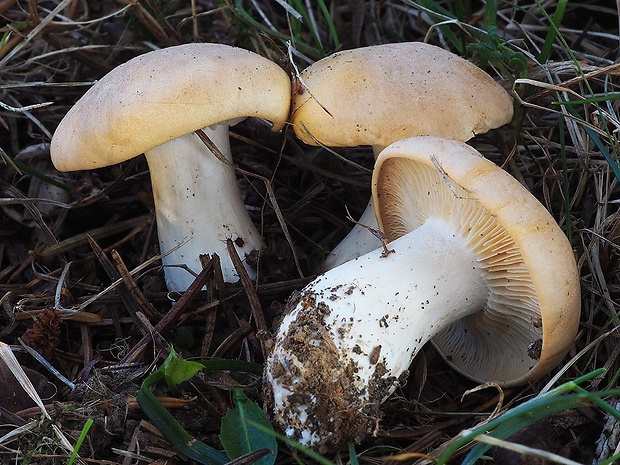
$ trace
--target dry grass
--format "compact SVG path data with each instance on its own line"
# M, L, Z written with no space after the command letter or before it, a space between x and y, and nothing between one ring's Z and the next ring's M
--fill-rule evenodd
M72 392L22 349L17 354L22 366L51 378L57 388L47 407L68 436L76 438L88 416L96 422L80 454L100 463L138 463L137 458L182 461L156 433L131 401L140 380L165 354L167 341L193 356L221 356L262 361L250 326L253 289L221 284L209 277L219 294L198 294L175 326L142 352L130 352L149 326L137 314L145 313L152 324L172 306L157 265L157 247L148 174L144 159L90 172L57 173L49 161L49 141L58 122L92 82L129 58L152 49L192 41L228 43L256 51L286 66L291 55L299 69L335 49L398 41L426 40L452 50L476 41L484 27L484 11L479 3L448 1L441 5L453 12L462 9L463 22L444 21L410 0L327 2L332 16L325 16L314 1L304 24L300 24L276 1L56 1L1 0L0 9L0 185L0 340L13 346L29 345L78 387ZM512 61L486 69L512 89L520 104L513 124L473 140L473 145L520 180L551 211L572 242L582 278L582 323L573 352L565 361L560 380L569 380L603 366L608 371L585 387L591 391L616 386L620 365L616 314L620 300L620 242L618 136L619 15L613 5L600 2L570 2L551 48L544 45L556 3L499 3L497 23L506 52L521 51L527 59L527 73L516 79ZM357 169L320 149L303 146L291 134L274 135L253 120L235 126L234 150L240 167L272 180L277 203L291 233L304 276L312 276L326 251L335 245L351 226L345 218L343 198L354 216L366 206L370 163L366 149L339 150L340 154L368 169ZM409 462L434 451L461 430L484 420L500 400L495 388L460 396L475 385L444 366L430 347L415 361L409 383L386 402L380 432L356 449L361 462L378 463L391 454L412 453L400 458ZM264 255L262 282L255 293L269 323L277 317L288 295L308 280L297 273L288 244L261 179L250 177L244 180L256 222L262 222L268 249ZM553 416L521 433L529 445L545 448L580 463L592 463L606 419L598 408L588 406ZM216 446L219 421L230 401L226 390L218 389L230 380L204 377L185 392L198 398L178 414L189 431ZM66 455L43 424L0 447L0 459L6 464L20 458L42 463L65 463ZM40 414L20 398L13 404L0 400L2 424L21 425ZM504 407L515 406L537 394L548 378L534 385L504 391ZM135 277L140 290L107 286L146 263ZM8 373L0 381L5 390L18 392L20 388ZM235 5L240 5L265 29L248 23ZM93 319L75 318L69 308L82 307ZM292 453L282 446L277 463L292 462ZM249 394L260 401L257 380L251 381ZM585 103L558 105L556 101L585 99ZM518 463L515 458L497 457L496 463ZM119 365L129 351L132 364ZM288 51L283 36L288 36L292 48ZM14 428L2 426L0 436ZM471 59L483 62L479 51Z

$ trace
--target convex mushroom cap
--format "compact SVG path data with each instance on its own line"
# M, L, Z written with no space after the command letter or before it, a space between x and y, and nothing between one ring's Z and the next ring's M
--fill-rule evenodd
M262 241L243 204L231 160L228 133L228 126L248 116L263 118L272 122L274 131L281 129L289 114L290 100L290 82L288 76L278 65L250 51L219 44L187 44L150 52L130 60L111 71L86 92L60 123L52 139L51 156L57 169L63 171L93 169L121 162L144 152L149 166L154 194L161 251L167 252L185 242L179 249L164 258L168 286L173 290L185 290L192 281L192 275L181 269L173 269L170 265L185 264L195 271L201 270L198 255L204 253L216 253L220 256L225 280L235 281L235 271L226 250L226 238L245 244L238 248L242 255L260 247ZM204 129L229 162L225 164L211 153L193 132Z
M513 113L512 99L507 92L486 73L472 63L444 49L422 42L407 42L372 46L339 52L318 61L301 72L292 100L292 122L296 136L306 144L345 147L364 145L384 147L398 140L415 135L432 135L463 141L509 122Z
M373 193L379 224L390 240L387 252L381 248L330 270L305 287L291 305L275 338L275 347L266 364L265 379L276 419L287 435L322 451L362 439L376 429L380 404L402 381L412 360L424 344L432 339L447 361L459 371L477 382L491 381L509 387L538 379L559 363L574 341L580 315L580 294L578 274L570 243L547 210L516 180L465 143L421 135L391 144L378 157L373 177Z
M378 45L339 52L318 61L301 72L292 99L292 122L296 136L306 144L339 147L372 145L376 156L385 146L404 138L420 135L430 135L465 141L476 135L504 125L512 119L513 109L511 97L493 78L472 63L439 47L419 42ZM328 269L377 247L381 244L363 228L356 226L326 261L325 268ZM359 221L364 224L377 226L371 206Z

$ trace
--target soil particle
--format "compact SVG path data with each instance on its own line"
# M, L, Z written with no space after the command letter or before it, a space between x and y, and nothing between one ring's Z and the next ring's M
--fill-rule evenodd
M277 342L278 354L267 367L275 384L291 392L275 411L275 417L287 434L294 439L303 441L303 436L312 435L313 447L322 453L335 450L351 441L357 442L376 431L380 417L380 404L389 388L397 381L390 377L384 363L380 359L380 350L375 353L373 359L375 370L370 380L362 380L358 373L362 371L354 358L339 348L325 319L331 312L329 306L310 293L306 293L302 299L303 304L296 318L290 325L281 341ZM266 382L266 396L273 407L273 392ZM346 329L340 328L335 331L341 337Z

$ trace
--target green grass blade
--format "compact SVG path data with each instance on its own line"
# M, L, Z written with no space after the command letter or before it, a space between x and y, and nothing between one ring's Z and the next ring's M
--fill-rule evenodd
M352 442L348 443L349 461L350 465L359 465L359 462L355 448L355 444Z
M497 14L498 8L498 4L497 0L487 0L485 4L484 14L483 21L483 27L486 31L492 26L496 26Z
M330 33L330 37L331 37L334 48L338 48L340 45L340 41L331 15L329 12L329 10L325 4L324 0L317 0L320 9L327 23L328 29Z
M254 427L267 433L273 434L275 438L286 444L290 447L293 448L322 465L337 465L325 457L316 452L289 438L281 434L269 429L264 427L261 424L251 421L248 422L254 426Z
M495 438L506 439L536 422L559 412L585 406L584 400L585 396L581 394L571 394L556 398L548 399L537 399L538 402L527 402L521 405L528 407L525 409L516 409L508 412L500 417L498 422L494 422L492 426L487 426L471 431L467 431L461 440L457 441L459 447L473 440L478 436L484 434L489 434ZM493 446L489 444L481 442L476 445L468 454L463 461L461 465L472 465ZM442 458L436 463L441 464L446 463L447 460ZM456 451L450 450L450 456Z
M433 0L419 0L417 3L426 9L429 15L436 23L444 36L457 50L460 55L464 55L465 51L465 47L462 40L458 38L456 34L446 25L441 24L446 22L444 18L446 17L456 23L458 20L454 15L454 14L437 3ZM440 15L440 16L433 15L434 12Z
M189 361L179 358L175 351L171 350L169 355L158 371L146 378L143 382L136 397L139 405L148 417L177 450L193 460L206 465L219 465L229 462L229 457L196 439L185 430L151 392L150 388L159 382L165 381L168 385L175 387L194 376L200 370L215 371L235 371L246 372L261 375L264 369L261 364L236 360L211 360ZM259 419L262 410L256 406L260 412L248 407L253 412L252 418ZM264 465L269 465L270 456L258 461ZM253 450L246 450L232 458L238 457ZM263 440L257 448L262 448L267 443ZM238 408L248 406L237 401ZM268 423L265 416L262 420ZM270 450L276 450L274 445Z
M168 440L174 448L189 458L205 465L222 465L229 462L229 458L217 450L197 440L186 431L157 399L150 390L150 387L159 382L165 380L165 375L160 371L158 371L144 380L136 396L137 402L150 420Z
M81 447L90 429L94 422L91 418L88 418L85 423L82 429L74 447L71 455L67 464L68 465L73 465L78 455L79 450Z
M258 363L250 362L239 360L212 359L208 360L197 360L196 362L201 364L206 371L233 371L244 372L258 375L262 375L263 371L263 365Z
M44 182L55 186L60 188L66 191L70 191L71 187L61 182L34 169L27 164L19 160L14 159L7 154L0 147L0 164L5 163L14 167L18 172L27 173L34 177L39 179Z
M611 101L620 99L620 93L611 93L602 96L585 98L581 100L574 100L554 101L550 102L554 105L581 105L591 103L598 103Z
M610 407L612 406L603 401L601 397L620 395L620 389L617 389L591 393L583 389L579 389L577 393L550 398L546 395L535 398L508 412L486 425L470 432L463 437L467 442L484 433L499 439L506 439L525 428L542 419L559 412L583 407L590 403L599 405L602 401ZM472 449L462 462L463 465L473 465L486 452L491 448L491 444L480 442ZM440 459L437 463L444 463Z
M294 42L294 38L288 35L272 29L258 22L245 10L241 4L241 0L235 0L234 7L235 5L235 11L243 21L245 21L250 26L264 33L268 36L287 42ZM302 53L311 57L318 59L324 56L321 51L303 42L295 43L295 47Z
M576 389L580 385L604 372L604 369L597 369L574 380L563 384L551 390L512 409L482 426L462 433L449 442L447 447L437 460L438 465L446 464L452 457L457 450L474 440L476 436L494 431L493 436L504 439L540 419L573 406L582 407L587 400L587 396L582 393L572 394L565 394ZM478 444L470 453L463 463L474 463L469 460L478 453L484 453L486 444ZM607 393L620 392L620 390L603 391Z
M308 13L300 0L295 0L295 9L300 14L304 21L295 20L291 20L291 24L296 25L294 36L294 41L293 43L295 47L304 42L301 37L302 25L306 25L310 34L321 57L325 57L326 53L322 43L320 39L319 32L314 29Z
M616 178L620 181L620 167L617 159L612 156L607 149L597 133L584 122L583 121L578 113L571 107L567 107L570 114L574 116L577 122L579 123L583 122L582 127L594 143L606 160Z
M559 28L563 18L569 0L559 0L553 18L550 18L545 11L541 3L537 0L536 1L537 5L548 19L550 23L546 37L539 56L539 63L546 63L549 58L552 48L557 36L559 35Z
M618 421L620 421L620 412L615 407L608 403L609 402L604 401L602 397L607 397L604 393L612 391L612 388L607 390L601 391L603 393L599 396L595 396L590 399L591 401L609 415L613 417ZM585 395L590 393L588 391L577 385L574 389L579 393L581 393Z
M603 461L599 462L598 465L611 465L617 463L620 459L620 453L619 453L617 454L616 454Z

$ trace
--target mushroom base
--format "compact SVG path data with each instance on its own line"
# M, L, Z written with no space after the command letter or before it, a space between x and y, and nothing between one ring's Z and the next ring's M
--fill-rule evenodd
M266 372L265 397L273 405L268 405L268 410L274 410L273 402L279 406L275 410L275 420L282 425L286 425L285 434L303 444L315 448L321 453L338 449L351 441L358 442L377 429L381 415L379 407L386 392L399 383L394 377L383 378L388 371L383 362L377 363L375 372L367 384L356 383L357 373L364 370L355 359L346 357L334 344L333 335L326 328L327 323L324 318L329 315L329 309L306 293L301 304L310 306L315 311L301 312L288 328L288 336L283 344L277 347L270 357L269 368ZM288 302L288 308L294 308L301 302L299 298Z

